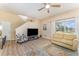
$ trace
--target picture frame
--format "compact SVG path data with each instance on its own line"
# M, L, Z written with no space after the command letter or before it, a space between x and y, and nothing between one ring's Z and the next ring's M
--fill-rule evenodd
M47 30L47 27L45 23L43 26L43 30Z

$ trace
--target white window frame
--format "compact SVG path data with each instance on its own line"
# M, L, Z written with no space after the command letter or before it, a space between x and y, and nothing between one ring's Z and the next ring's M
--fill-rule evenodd
M55 21L55 34L57 32L56 29L56 23L59 22L64 22L72 20L75 20L75 31L74 35L76 32L76 18L74 17L70 17L72 18L60 19ZM64 23L63 23L64 25L66 24ZM63 29L65 30L65 28ZM66 33L67 32L65 32L65 33Z

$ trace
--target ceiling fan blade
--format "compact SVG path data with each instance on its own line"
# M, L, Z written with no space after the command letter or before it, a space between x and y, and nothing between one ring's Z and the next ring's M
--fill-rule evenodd
M46 7L41 7L43 8L38 9L38 11L40 11Z
M57 4L59 5L51 5L51 7L61 7L61 5Z

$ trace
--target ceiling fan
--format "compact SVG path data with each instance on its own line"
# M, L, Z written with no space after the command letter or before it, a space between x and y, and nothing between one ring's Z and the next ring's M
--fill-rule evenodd
M44 9L47 9L47 12L50 13L50 10L49 10L51 7L58 8L62 6L60 4L56 4L48 3L42 3L44 6L41 8L37 10L40 11Z

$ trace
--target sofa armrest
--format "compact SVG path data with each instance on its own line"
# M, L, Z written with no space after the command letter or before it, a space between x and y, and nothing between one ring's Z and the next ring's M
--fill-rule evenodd
M73 42L73 50L77 50L78 46L78 39L74 39Z

